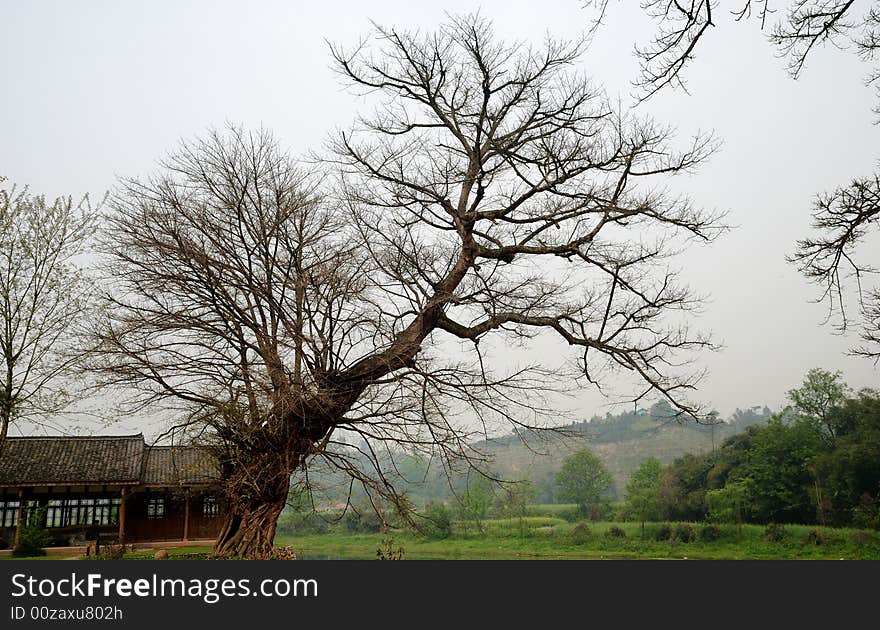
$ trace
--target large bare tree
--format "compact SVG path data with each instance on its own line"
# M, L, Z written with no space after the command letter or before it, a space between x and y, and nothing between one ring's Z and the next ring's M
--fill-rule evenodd
M738 21L755 20L767 33L770 41L787 61L789 74L796 79L801 75L810 56L825 45L848 49L867 62L875 62L880 48L880 1L867 0L739 0L726 7L712 0L689 0L682 2L663 0L642 0L641 7L655 21L657 28L651 41L637 47L636 52L641 64L641 75L635 82L641 99L648 98L665 87L685 87L686 67L693 61L700 44L725 17ZM796 251L789 257L807 277L821 286L821 300L827 300L836 326L844 332L855 319L862 342L852 353L870 358L876 363L880 358L880 285L875 281L878 262L866 240L880 227L880 175L874 175L858 176L830 192L818 194L813 209L815 235L798 241ZM598 11L597 26L610 8L611 0L588 0L583 4ZM880 67L875 65L865 82L876 87L880 97ZM855 301L855 318L846 307L850 301ZM880 104L874 110L880 115Z
M79 398L80 388L73 386L71 380L82 355L77 349L76 328L88 315L94 305L92 284L77 259L87 252L87 242L94 229L97 209L91 207L87 197L76 203L69 197L56 199L50 203L42 196L13 186L8 189L0 186L0 450L12 424L26 421L43 426Z
M354 49L332 48L337 69L349 86L374 98L377 110L334 138L325 168L335 174L330 181L304 177L268 134L237 130L184 144L152 179L125 181L114 199L105 242L115 285L107 318L99 328L93 366L107 382L139 389L141 404L160 401L181 406L183 428L205 428L224 445L230 514L214 551L219 554L267 558L292 473L304 475L318 459L342 469L377 493L400 500L382 467L400 444L448 459L480 457L470 446L471 433L504 423L522 430L551 424L542 399L564 367L552 356L532 365L485 351L494 344L525 345L538 335L570 348L570 369L586 381L600 382L616 369L641 383L635 397L651 392L667 398L679 413L698 417L687 396L698 376L683 365L690 352L710 345L706 338L689 333L682 314L698 303L670 271L667 257L689 241L709 241L720 229L714 216L667 192L670 176L694 168L713 150L711 138L695 138L674 150L671 129L620 110L575 69L583 45L549 40L538 48L498 41L485 19L455 17L432 33L406 32L381 27ZM554 383L561 390L577 386L573 380Z

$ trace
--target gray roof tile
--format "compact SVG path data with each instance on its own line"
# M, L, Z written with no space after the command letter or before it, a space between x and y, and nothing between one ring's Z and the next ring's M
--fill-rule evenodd
M31 485L91 485L115 483L139 483L172 485L196 483L209 483L219 478L217 462L207 449L188 446L147 446L142 434L127 436L105 437L9 437L0 448L0 486Z

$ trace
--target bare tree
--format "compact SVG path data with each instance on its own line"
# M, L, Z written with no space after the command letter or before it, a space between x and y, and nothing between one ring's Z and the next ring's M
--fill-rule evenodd
M637 46L636 52L641 64L641 77L634 83L645 99L667 86L684 87L684 70L693 59L700 43L718 23L719 15L730 15L735 21L756 20L762 29L768 29L768 39L788 61L788 71L794 79L800 75L811 52L818 47L828 44L840 47L851 47L862 59L873 60L880 46L880 5L874 0L740 0L732 3L732 8L722 14L718 2L711 0L688 0L681 2L665 0L642 0L641 7L657 24L657 29L650 43ZM596 11L595 25L599 25L607 14L611 0L586 0L583 5ZM866 80L879 85L880 73L876 70Z
M82 356L76 349L75 328L89 313L93 305L93 286L75 259L86 252L87 241L95 227L95 211L86 197L76 205L70 197L57 199L50 205L44 196L13 188L0 188L0 360L0 449L12 424L26 421L43 425L79 397L69 381Z
M517 345L545 332L573 349L571 368L591 383L615 369L634 375L642 385L635 397L654 392L666 397L680 414L698 418L699 410L686 398L699 375L676 363L711 343L686 329L679 314L697 303L667 267L666 257L691 239L708 241L719 231L716 218L665 192L669 176L696 167L713 149L711 138L697 138L675 153L669 128L626 115L572 69L582 52L581 44L549 41L539 49L499 43L486 20L456 17L433 33L411 33L381 28L352 51L332 48L337 68L349 85L378 98L377 111L332 141L336 186L304 179L268 135L238 131L183 145L152 180L126 182L115 198L107 238L110 269L118 284L98 337L94 366L108 383L140 388L142 404L162 400L182 405L187 428L209 427L226 448L230 513L215 552L267 558L292 473L307 477L310 462L318 460L339 468L377 494L405 504L385 472L400 445L451 461L480 462L470 436L503 423L523 431L551 424L541 397L551 387L570 389L576 381L556 383L558 363L494 365L485 348L493 338Z
M880 224L880 179L876 175L853 178L852 182L831 192L818 195L813 209L814 227L818 235L798 241L796 252L788 257L808 277L823 288L820 300L827 300L836 326L844 332L853 318L846 308L847 283L854 282L858 305L857 319L863 345L853 349L854 354L880 361L880 286L869 281L877 263L856 252L867 236ZM793 79L800 76L810 55L819 48L826 45L849 49L866 61L875 61L880 50L880 4L874 0L785 0L775 3L770 0L739 0L730 12L735 21L754 19L768 32L768 37L788 63L788 70ZM641 64L641 75L635 84L644 100L667 86L684 87L684 70L693 59L699 44L718 22L719 6L710 0L689 0L685 2L671 2L664 0L642 0L642 9L656 21L657 30L651 42L635 49ZM601 22L609 8L610 0L588 0L584 5L598 11L596 25ZM876 86L880 98L880 67L875 67L865 80L867 84ZM880 115L880 104L874 109Z
M877 271L870 247L862 247L866 251L859 252L859 247L870 232L880 226L880 176L876 175L871 178L859 179L817 199L813 226L820 235L798 241L798 250L788 259L798 265L806 276L823 286L822 298L828 301L831 311L840 315L836 325L845 331L851 318L847 311L847 283L854 282L856 286L859 329L863 345L853 348L853 354L864 356L876 362L880 359L880 285L870 280Z

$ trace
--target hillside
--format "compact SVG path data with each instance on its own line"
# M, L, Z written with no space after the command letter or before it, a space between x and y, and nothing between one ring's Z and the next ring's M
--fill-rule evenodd
M474 447L491 458L490 470L497 476L510 480L529 479L537 490L536 503L556 502L556 474L566 456L580 449L589 448L600 457L613 477L617 496L622 499L628 476L646 458L655 457L665 464L688 453L703 453L718 445L727 437L742 431L751 424L767 422L771 415L770 409L754 407L743 411L738 409L729 419L710 426L676 420L669 406L659 403L647 409L600 417L562 427L560 432L546 432L526 438L510 435L475 443ZM418 456L398 456L386 472L400 490L406 491L417 504L448 500L452 495L449 481L436 463L430 464ZM337 504L348 499L349 481L337 472L312 471L311 481L322 490L315 498L318 504ZM462 488L466 482L461 478L452 480L453 487ZM358 489L354 488L353 496L357 501ZM399 474L388 474L393 467Z

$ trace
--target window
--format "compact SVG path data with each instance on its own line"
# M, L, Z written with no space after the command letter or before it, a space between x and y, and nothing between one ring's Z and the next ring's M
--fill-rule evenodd
M16 501L0 501L0 528L7 527L13 527L17 526L18 520L19 501L15 500Z
M92 497L88 498L76 498L52 499L48 501L46 512L46 527L52 528L56 527L89 526L93 524L106 526L118 524L121 499L117 497Z
M147 508L147 518L152 519L160 519L165 517L165 497L154 497L148 499Z
M204 517L214 518L218 516L219 514L218 504L216 498L212 497L204 497L202 504L202 513Z

